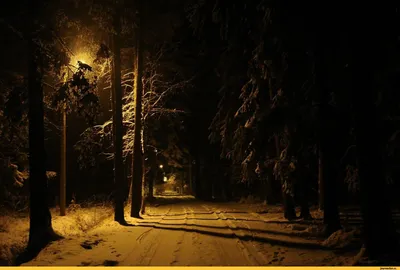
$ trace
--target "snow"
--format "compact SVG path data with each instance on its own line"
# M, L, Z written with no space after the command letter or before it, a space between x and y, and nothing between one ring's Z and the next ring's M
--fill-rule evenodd
M359 236L360 232L359 230L355 229L351 230L340 230L335 232L327 239L322 243L324 246L331 247L340 248L344 248L352 244L358 238L357 235Z
M67 210L67 216L59 216L59 209L51 209L53 229L65 237L78 237L86 234L87 231L101 224L106 220L112 218L113 211L110 205L98 205L90 207L82 208L76 205L71 205ZM10 265L17 254L21 253L27 244L29 232L29 218L28 213L18 213L20 214L6 212L0 215L0 265Z
M146 213L142 219L129 218L129 206L126 210L126 220L130 225L122 226L113 221L112 208L83 208L72 211L64 217L54 216L53 223L54 228L65 236L65 239L50 244L33 260L25 264L25 266L97 266L101 265L138 266L248 266L271 265L350 265L357 251L338 254L328 245L324 241L318 234L319 227L318 222L304 223L305 222L289 223L283 219L278 207L268 206L268 212L264 211L266 207L264 203L220 203L196 201L192 196L158 196L155 203L146 207ZM14 243L20 243L14 231L7 241L9 248ZM27 237L27 225L25 229L17 230Z

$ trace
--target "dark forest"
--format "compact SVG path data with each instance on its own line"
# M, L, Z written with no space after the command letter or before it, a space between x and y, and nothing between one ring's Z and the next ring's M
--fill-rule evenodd
M0 16L0 265L47 266L311 266L399 265L400 195L400 110L400 14L398 3L374 2L357 5L342 1L228 0L22 0L3 3Z

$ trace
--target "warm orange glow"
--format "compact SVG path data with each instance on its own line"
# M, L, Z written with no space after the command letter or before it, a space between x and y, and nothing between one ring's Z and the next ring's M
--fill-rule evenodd
M93 56L86 52L80 52L71 57L70 65L77 66L79 61L85 64L91 65L91 64L94 60Z
M163 167L163 165L159 165L159 168L162 169Z

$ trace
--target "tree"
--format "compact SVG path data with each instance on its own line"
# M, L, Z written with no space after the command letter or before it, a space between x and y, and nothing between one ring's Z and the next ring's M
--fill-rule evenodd
M158 167L154 153L158 156L158 159L172 167L181 168L185 161L185 143L180 140L182 132L182 123L185 112L181 99L191 84L191 79L186 79L180 67L175 62L176 43L170 44L156 44L153 49L149 49L146 55L146 63L143 81L144 94L143 99L143 127L146 135L142 143L144 157L149 161L145 163L146 171L150 176ZM107 160L113 160L115 154L112 150L112 118L102 124L90 127L82 134L81 139L76 145L76 149L79 150L82 166L89 167L100 161L101 157L106 157ZM135 106L135 91L133 91L134 72L127 68L123 73L123 80L122 87L126 90L123 99L123 157L126 161L133 154ZM132 52L125 51L124 54Z
M142 115L142 107L143 85L142 81L144 64L143 63L143 35L142 37L144 15L143 12L143 4L142 0L138 0L136 3L137 7L137 25L135 31L135 37L136 41L135 52L136 61L135 65L134 90L135 96L134 101L135 107L134 118L134 135L132 165L132 179L131 192L132 196L131 203L131 217L139 218L143 205L143 153L142 142L143 138Z
M121 3L117 0L115 4L116 5L114 19L114 27L115 33L112 34L113 56L114 54L113 61L112 79L113 105L113 132L114 154L114 177L116 194L115 195L115 215L114 219L120 223L125 223L124 214L124 191L125 185L124 180L123 157L123 130L122 107L122 97L121 74L121 54L120 50L121 20Z
M324 214L324 223L326 226L326 234L329 235L341 228L337 200L337 183L339 158L340 158L337 150L340 146L332 144L333 139L341 142L333 135L338 133L338 126L334 124L339 121L336 116L333 108L329 103L330 99L328 70L329 60L329 56L331 52L329 49L330 40L327 39L327 27L323 27L319 34L316 52L316 80L319 93L319 105L320 109L319 114L319 160L320 164L319 169L323 171L320 174L320 191L320 196L322 195ZM321 22L321 24L326 25Z
M361 213L363 218L365 255L372 259L377 259L388 254L398 254L398 239L392 219L392 215L387 196L382 154L382 143L380 133L382 125L376 105L376 97L378 85L374 75L378 73L381 67L387 65L390 56L381 54L392 44L396 42L396 35L391 35L394 31L383 32L379 29L391 28L394 18L398 15L384 4L378 7L367 5L363 6L361 15L357 20L348 14L344 18L348 20L350 26L349 38L352 57L351 67L352 85L352 102L354 113L357 157L360 182L361 204ZM377 25L372 26L367 15L372 13L378 18Z
M29 114L28 112L29 126L29 183L30 197L29 201L30 209L30 221L29 236L27 252L18 259L23 263L33 257L45 246L50 242L62 238L55 233L52 227L51 215L47 203L47 180L45 162L46 157L44 145L44 120L43 97L42 77L38 61L40 53L38 49L38 45L35 42L37 29L35 21L41 2L38 0L30 2L28 25L29 33L26 35L28 43L28 63L29 69L28 86Z
M242 3L239 13L239 7L225 1L207 1L197 12L212 12L206 8L212 9L213 18L220 27L220 43L213 46L219 46L222 52L217 73L221 80L221 97L217 113L211 126L212 132L210 138L213 142L219 141L222 148L221 157L231 159L233 164L242 167L242 181L257 186L267 182L264 192L270 199L273 192L272 187L273 172L280 183L286 218L291 219L296 218L294 206L294 197L297 193L302 207L301 217L310 218L308 205L310 181L303 180L310 171L305 153L313 149L314 142L308 138L313 138L313 112L309 95L312 79L311 58L309 54L310 47L306 28L301 22L307 15L299 11L307 10L295 4L287 6L264 1Z

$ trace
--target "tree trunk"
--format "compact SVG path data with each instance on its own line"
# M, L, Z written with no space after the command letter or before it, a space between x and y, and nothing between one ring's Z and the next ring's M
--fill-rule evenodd
M323 173L323 162L320 147L319 145L318 154L318 193L319 209L322 210L324 209L324 198Z
M310 160L304 160L300 159L300 163L302 164L298 164L298 166L301 171L297 175L296 180L298 183L297 185L299 202L301 210L301 212L299 218L303 219L308 220L312 219L309 206L309 192L311 188L311 180L311 176L310 169L306 166L305 162L310 162Z
M384 47L386 39L383 32L377 32L381 29L385 29L388 25L368 27L369 18L364 17L354 22L351 36L352 40L352 69L351 69L353 81L352 98L355 122L356 146L360 184L361 206L361 213L363 218L364 230L364 242L366 250L366 254L370 259L374 259L395 251L398 246L398 242L385 187L386 182L382 157L382 153L383 143L380 136L381 124L375 103L377 94L376 90L378 87L373 80L375 69L386 65L383 61L387 60L382 53L385 49ZM385 22L385 18L388 14L382 13L374 8L379 23ZM382 15L381 19L378 15Z
M292 220L297 218L296 214L295 205L294 199L291 191L286 190L285 185L286 185L284 176L281 175L281 190L283 202L284 210L284 217L289 220ZM296 136L294 129L290 128L287 125L286 127L288 131L285 136L287 136L286 139L289 143L286 148L286 153L285 162L290 162L293 155L294 157L295 154L295 150L296 144L294 141L296 137L295 134ZM293 189L293 176L289 174L287 181L289 181Z
M154 198L154 184L155 174L157 169L156 158L157 153L152 149L151 149L147 151L148 155L148 162L149 170L146 176L146 181L148 188L148 192L147 199L148 201L152 201Z
M192 157L190 154L189 158L188 173L189 184L188 186L189 190L189 194L192 195L193 193L193 163Z
M28 113L29 125L29 186L30 196L29 200L30 212L30 220L29 237L27 249L17 260L17 264L23 263L35 257L49 242L62 238L55 233L52 227L52 222L47 200L48 192L47 180L45 162L46 158L44 136L44 113L42 80L36 58L38 51L34 42L36 29L34 23L37 9L39 4L37 0L30 1L30 18L28 27L29 31L28 44L28 64L29 68L28 87L29 111Z
M268 205L272 205L276 203L277 201L277 199L274 193L274 187L273 183L274 179L273 171L269 168L266 168L267 172L264 173L264 177L265 195L265 199Z
M149 184L148 182L149 188L149 193L148 197L151 202L154 198L154 185L155 177L154 168L157 168L153 166L150 170L151 170L150 173L149 180L148 178Z
M121 223L125 223L124 214L124 189L125 185L124 180L124 172L122 148L123 148L123 130L122 107L122 98L121 75L121 67L120 36L121 32L120 11L120 3L116 0L116 11L113 19L114 29L116 33L112 34L113 56L113 76L112 80L113 102L113 132L114 154L114 179L115 187L114 210L114 220Z
M141 149L143 154L142 163L142 193L141 208L140 212L141 214L145 214L146 200L147 195L146 197L145 191L148 184L148 183L146 180L147 175L146 174L145 157L144 159L145 154L144 137L144 130L145 128L143 124L143 128L141 134L141 139L142 137L141 144Z
M133 173L132 174L132 192L131 217L139 218L142 206L143 188L143 166L142 137L142 104L143 86L142 82L143 70L143 54L142 50L143 46L143 39L141 34L143 17L142 10L142 0L138 0L137 3L138 19L135 38L136 40L136 50L135 81L134 88L135 96L134 123L135 121L134 130L134 140L132 164Z
M325 17L319 22L325 26L319 33L317 39L315 64L316 82L318 91L319 113L319 149L320 171L319 180L321 184L323 197L324 215L325 233L329 235L337 230L341 229L340 222L337 199L337 183L339 158L338 151L339 145L334 143L340 141L336 137L339 133L337 124L338 120L333 108L329 104L330 99L329 80L329 65L331 62L329 58L332 53L331 47L333 42L328 36L331 32L328 26L329 22L325 23Z
M61 155L60 174L60 178L59 176L60 182L60 191L59 189L60 195L59 203L60 211L60 216L65 216L66 214L66 168L67 147L66 149L67 141L67 120L66 105L64 102L62 110L62 124L61 145Z
M199 154L197 154L195 160L196 163L194 167L194 177L195 177L194 181L195 187L195 194L196 198L201 199L203 198L203 192L201 180L201 160Z
M284 208L284 217L288 220L292 220L296 219L295 205L294 204L293 197L289 194L284 191L282 187L283 206ZM282 179L282 186L284 185Z
M273 173L273 169L269 170L269 167L268 169L269 171L267 176L266 183L266 188L270 190L266 190L267 198L268 203L272 203L275 199L273 196L273 191L272 186L273 188L272 182L274 177ZM271 107L272 107L274 96L274 87L271 76L268 80L269 95L270 103ZM276 134L274 134L274 143L275 147L276 157L279 158L281 154L279 136ZM269 76L273 73L269 70L268 71ZM285 196L282 197L283 201Z
M130 154L128 154L125 161L124 170L125 177L124 182L125 180L124 193L124 202L126 203L129 201L130 197L131 183L132 159L132 155Z
M337 152L332 147L339 147L334 144L335 138L331 135L335 133L334 127L330 126L336 120L332 118L332 112L326 99L329 94L325 85L326 78L321 78L322 74L327 71L323 69L323 66L319 66L319 75L317 75L320 89L323 95L320 106L320 154L319 158L321 163L319 168L323 171L320 174L321 187L322 187L321 191L323 195L324 219L324 223L326 227L326 234L329 235L337 230L341 229L340 222L337 199L337 185L338 167L336 166L339 162L339 158L335 153Z

